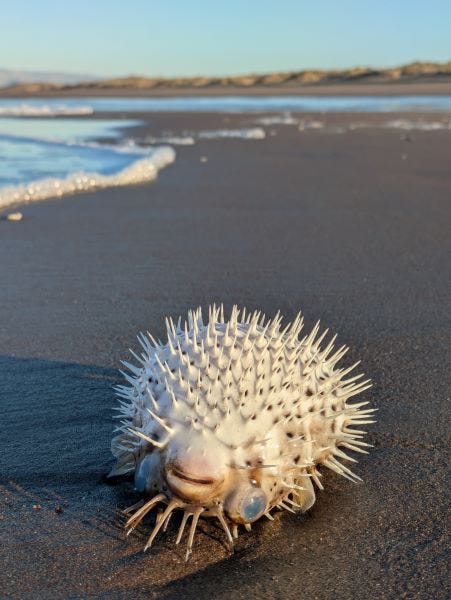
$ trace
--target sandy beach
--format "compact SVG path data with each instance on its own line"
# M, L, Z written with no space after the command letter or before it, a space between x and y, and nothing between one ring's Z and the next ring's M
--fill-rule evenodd
M274 125L264 140L198 140L194 146L177 147L177 159L150 184L85 193L23 206L24 219L16 224L0 220L1 325L0 338L2 460L0 470L0 597L7 599L243 598L371 599L446 599L445 479L450 318L450 131L403 131L376 127L387 115L364 115L375 126L357 130L338 129L359 115L309 115L339 128L322 132ZM113 428L114 384L120 381L117 370L140 329L163 335L165 315L182 316L188 308L215 302L261 308L268 316L280 309L289 320L302 308L309 328L317 319L339 335L338 342L351 346L346 365L362 359L362 369L375 383L361 396L380 410L366 440L376 447L355 466L364 483L355 485L329 472L314 507L306 515L279 514L273 523L261 521L239 538L233 555L227 549L219 527L202 521L191 561L184 563L184 548L175 545L176 523L145 555L142 550L150 522L125 539L120 511L137 500L130 483L105 481L113 461L109 447ZM250 115L154 114L133 132L142 136L172 130L249 126Z

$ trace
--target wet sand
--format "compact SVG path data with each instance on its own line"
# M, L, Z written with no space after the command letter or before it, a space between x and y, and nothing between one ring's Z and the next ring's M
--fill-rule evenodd
M0 222L1 391L0 594L3 598L184 598L439 599L447 597L444 520L446 500L445 474L450 318L450 132L413 132L367 129L338 134L275 126L275 135L261 141L211 140L178 149L176 164L161 172L157 182L136 187L111 189L28 205L21 223ZM374 381L374 387L362 395L381 410L366 440L376 446L355 468L365 482L356 486L332 473L325 474L325 489L308 515L279 514L273 523L261 521L240 537L231 556L217 525L202 521L191 561L184 564L184 548L174 546L176 522L148 554L141 553L150 522L125 540L119 510L137 500L129 483L107 484L104 478L112 463L109 448L117 371L128 347L136 347L135 333L146 328L161 336L165 314L182 315L189 308L215 301L261 308L268 316L280 308L289 319L301 308L310 327L318 318L351 347L346 364L362 358L362 368ZM220 128L223 116L178 115L177 127ZM172 116L152 116L141 135L173 128Z

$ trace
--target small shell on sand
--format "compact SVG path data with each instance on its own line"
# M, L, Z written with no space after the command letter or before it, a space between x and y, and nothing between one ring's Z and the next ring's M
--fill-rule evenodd
M6 220L11 221L21 221L23 218L23 214L20 212L13 212L15 213L10 213L6 215Z

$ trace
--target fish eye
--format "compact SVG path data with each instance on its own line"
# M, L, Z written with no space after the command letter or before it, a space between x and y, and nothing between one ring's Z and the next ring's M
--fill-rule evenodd
M152 483L156 480L159 467L159 457L157 453L152 453L147 455L140 461L136 467L135 472L134 485L136 490L140 492L149 491L152 489Z
M259 488L254 488L249 494L245 496L241 502L239 511L242 517L245 522L252 522L258 519L265 511L267 502L265 493Z
M249 523L258 520L266 510L267 504L267 496L261 488L246 484L241 486L231 495L226 499L224 507L231 520L238 523Z

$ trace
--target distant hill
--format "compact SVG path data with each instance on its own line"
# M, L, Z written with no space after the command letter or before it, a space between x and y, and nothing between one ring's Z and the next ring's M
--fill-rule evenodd
M22 80L12 71L0 71L0 86L9 79L3 74L8 73L10 83L4 83L0 92L0 96L55 95L77 95L142 94L161 91L206 90L248 89L262 90L274 88L292 90L308 86L310 87L333 86L339 84L377 84L451 82L451 61L446 63L416 62L393 68L383 68L358 67L342 70L309 70L255 74L240 76L214 77L209 76L168 78L133 76L109 79L99 79L80 76L54 73L21 73Z
M57 85L72 85L98 78L84 74L73 74L61 72L52 72L28 71L4 69L0 68L0 88L9 87L26 84L35 83L41 83Z

